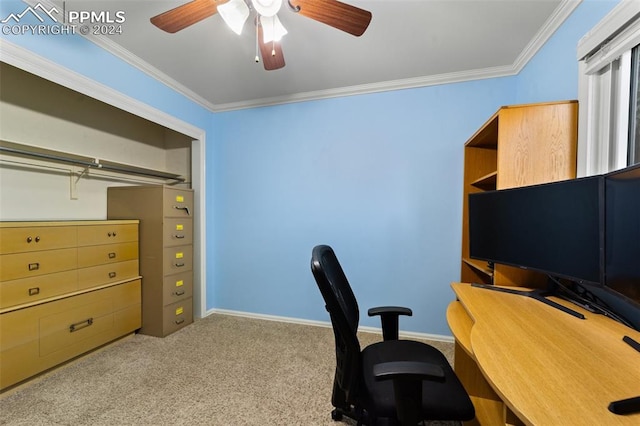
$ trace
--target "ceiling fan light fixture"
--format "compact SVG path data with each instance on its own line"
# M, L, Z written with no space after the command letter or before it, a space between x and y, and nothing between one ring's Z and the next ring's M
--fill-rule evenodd
M243 0L231 0L224 4L217 6L217 10L218 12L225 22L236 34L240 35L250 12L249 8Z
M258 14L264 17L271 17L276 15L280 9L282 5L282 0L252 0L252 3Z
M277 15L273 15L275 16L269 17L261 16L260 20L263 30L263 42L268 43L273 41L277 42L281 40L282 37L288 33L286 29L282 24L279 19Z

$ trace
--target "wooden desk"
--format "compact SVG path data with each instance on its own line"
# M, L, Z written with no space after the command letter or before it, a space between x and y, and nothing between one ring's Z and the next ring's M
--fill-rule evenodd
M555 300L585 315L586 319L581 320L531 298L473 287L468 284L456 283L452 286L458 300L451 303L447 311L447 320L456 340L455 368L476 406L477 424L492 425L502 424L557 425L640 425L640 414L621 416L613 414L607 410L609 402L640 395L640 354L621 340L625 334L640 342L640 333L600 315L596 315L560 300Z

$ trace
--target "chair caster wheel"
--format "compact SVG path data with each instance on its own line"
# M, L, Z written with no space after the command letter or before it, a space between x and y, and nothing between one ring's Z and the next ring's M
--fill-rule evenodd
M342 413L341 413L336 409L335 409L331 412L331 416L332 420L337 421L341 421L343 417Z

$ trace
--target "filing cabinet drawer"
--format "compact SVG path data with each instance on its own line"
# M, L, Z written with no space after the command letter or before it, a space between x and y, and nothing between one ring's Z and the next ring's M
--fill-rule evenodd
M193 255L193 250L192 246L179 246L177 247L171 247L163 249L163 269L164 275L169 275L186 271L192 271Z
M193 241L193 223L192 219L180 218L182 219L169 218L165 218L163 225L163 242L164 246L190 245Z
M188 191L177 189L163 188L164 193L163 202L163 216L168 217L178 217L187 218L193 216L193 191Z
M17 279L37 276L74 269L77 267L77 249L74 248L53 250L0 255L0 281L7 281Z
M193 275L191 271L173 275L165 276L163 282L163 305L168 305L180 300L192 297L193 279Z
M35 226L31 227L0 228L0 254L18 253L45 250L74 247L76 246L77 238L77 234L76 227L70 226L44 227Z
M192 299L190 298L169 305L164 308L163 319L163 330L165 335L173 332L193 322L192 305Z
M78 246L86 246L104 244L113 244L118 243L138 241L138 224L106 224L100 225L82 226L78 227Z
M0 309L41 300L71 292L76 291L78 286L77 274L77 270L70 270L51 274L2 282L0 282Z
M129 261L78 269L78 289L86 289L128 279L139 277L138 260L131 260Z
M113 244L83 247L78 253L78 267L81 268L130 260L138 259L138 242L130 242L128 243Z

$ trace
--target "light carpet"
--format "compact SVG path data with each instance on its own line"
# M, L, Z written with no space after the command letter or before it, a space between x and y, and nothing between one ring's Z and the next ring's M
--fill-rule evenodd
M64 365L0 395L0 425L213 425L342 425L331 420L331 392L335 359L333 334L330 328L214 314L162 339L138 334L125 338ZM373 333L360 333L362 346L381 340L381 336ZM429 342L441 350L452 360L453 345L449 343Z

